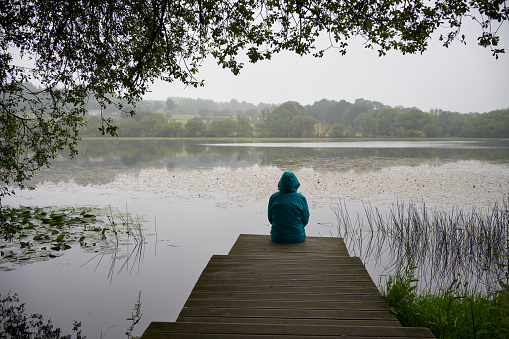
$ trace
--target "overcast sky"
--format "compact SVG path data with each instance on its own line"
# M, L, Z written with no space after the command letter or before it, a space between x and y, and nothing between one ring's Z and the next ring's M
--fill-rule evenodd
M435 108L463 113L474 112L486 112L496 109L509 108L509 23L501 28L501 47L506 49L506 53L495 60L490 51L477 45L478 27L467 27L475 34L468 36L468 46L457 43L445 49L437 39L431 42L428 51L421 55L404 55L394 51L383 57L378 57L378 53L374 50L365 49L359 40L350 42L350 48L345 57L330 49L322 59L310 56L300 57L290 53L283 53L274 56L272 60L259 62L255 64L246 64L239 76L234 76L230 71L224 70L212 60L207 60L198 75L198 79L205 79L205 87L196 89L191 87L186 87L180 82L169 83L159 82L154 83L144 99L153 100L164 100L168 97L179 97L200 98L223 102L233 99L257 104L261 102L277 104L292 100L306 105L322 99L354 101L358 98L378 101L390 106L416 107L425 111Z

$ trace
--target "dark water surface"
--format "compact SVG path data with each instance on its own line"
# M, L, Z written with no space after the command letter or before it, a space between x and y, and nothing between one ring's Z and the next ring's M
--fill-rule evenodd
M34 180L36 191L21 191L1 202L13 206L107 206L139 216L147 235L142 260L130 262L122 268L123 261L111 255L95 256L75 246L62 256L51 260L25 265L2 264L0 294L18 293L30 313L38 312L69 332L73 320L81 321L87 338L121 338L130 324L128 320L140 291L143 317L135 332L139 335L151 321L171 321L175 320L200 273L213 254L226 254L240 233L268 234L270 227L265 216L268 196L276 190L278 177L286 170L294 171L301 182L301 191L308 199L312 215L306 233L313 236L338 236L337 221L333 209L340 200L345 202L349 213L354 220L364 211L363 206L368 203L386 211L398 201L413 200L446 209L452 205L485 207L502 200L502 194L509 192L509 140L458 141L410 140L336 140L327 142L273 141L249 143L202 140L83 140L78 157L70 160L64 155L57 159L51 169L41 171ZM376 284L391 262L389 253L381 251L371 256L361 251L352 239L351 254L361 256Z

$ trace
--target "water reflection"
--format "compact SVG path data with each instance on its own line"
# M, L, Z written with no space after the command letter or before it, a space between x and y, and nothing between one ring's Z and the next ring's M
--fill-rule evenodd
M243 162L262 165L277 165L273 162L283 159L308 160L314 158L318 159L337 158L390 158L430 159L464 160L509 161L509 140L451 141L379 141L357 142L328 142L306 143L298 142L290 143L286 142L258 143L207 143L197 140L125 140L104 139L100 140L85 140L80 143L77 161L93 163L92 159L103 158L126 159L126 166L131 166L137 164L151 165L158 164L172 158L188 158L179 165L188 168L200 167L200 161L196 162L192 158L196 157L200 158L202 163L210 163L217 158L234 167L241 166Z
M299 148L360 148L383 149L397 148L401 149L406 148L446 148L463 149L468 148L473 149L498 147L500 140L419 140L411 139L413 140L395 139L391 140L385 139L375 140L367 139L358 141L355 139L349 139L351 140L341 141L328 140L317 142L310 142L295 140L291 142L282 141L270 142L261 142L243 143L239 142L221 143L212 143L206 145L223 146L264 147L279 148L283 147L286 148L292 147Z
M383 168L403 165L412 166L427 164L435 166L456 161L473 160L501 163L509 163L509 140L443 141L402 141L396 140L333 142L277 142L261 143L209 142L201 140L130 140L102 139L100 140L82 140L79 145L79 153L73 160L63 155L54 161L52 169L48 170L43 169L35 180L40 182L47 181L69 181L71 177L76 182L82 184L102 184L110 182L115 178L115 173L130 172L148 168L166 168L171 170L202 169L210 169L219 167L234 168L243 168L255 166L274 166L291 170L302 168L311 168L318 170L349 171L377 171Z

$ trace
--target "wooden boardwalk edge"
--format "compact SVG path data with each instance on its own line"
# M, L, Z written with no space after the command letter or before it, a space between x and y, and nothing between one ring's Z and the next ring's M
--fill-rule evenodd
M278 244L271 241L269 235L253 235L241 234L227 255L213 255L203 271L175 322L151 322L140 339L212 337L239 338L266 338L271 337L304 338L344 337L353 338L435 338L429 329L402 327L373 282L359 258L349 256L342 238L309 237L301 244Z

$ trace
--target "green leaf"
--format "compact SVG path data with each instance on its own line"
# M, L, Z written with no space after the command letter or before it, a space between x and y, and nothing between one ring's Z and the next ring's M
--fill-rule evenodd
M19 215L20 217L25 218L29 218L31 215L30 211L25 211L21 213L19 213Z
M64 216L65 215L59 215L53 214L49 217L54 221L59 221L63 220Z

